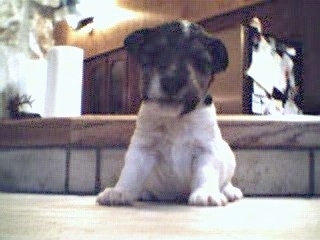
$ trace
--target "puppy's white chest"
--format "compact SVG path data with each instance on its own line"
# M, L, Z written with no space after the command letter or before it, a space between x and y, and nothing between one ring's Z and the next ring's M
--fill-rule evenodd
M168 125L162 125L162 131L158 134L156 148L158 158L153 170L148 179L146 189L156 196L162 195L161 196L167 199L173 199L185 194L186 196L190 193L191 173L192 163L196 150L192 143L192 131L182 126L178 126L172 123Z
M177 137L161 143L159 143L160 161L167 165L171 167L173 171L177 172L178 174L182 172L183 172L184 169L188 169L190 168L194 150L192 145L188 140L188 136L182 137L179 136Z
M180 161L183 161L183 164L187 163L190 157L191 159L191 154L194 149L193 143L195 140L193 129L187 127L182 124L178 124L170 122L169 123L160 125L159 128L163 128L160 132L160 136L157 138L158 142L157 147L159 152L161 152L162 157L165 162L175 164L182 164Z

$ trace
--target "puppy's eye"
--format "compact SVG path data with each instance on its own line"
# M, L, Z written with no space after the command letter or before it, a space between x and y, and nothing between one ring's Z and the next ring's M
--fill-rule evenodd
M210 56L206 54L198 54L194 56L193 57L193 62L196 69L201 73L206 74L210 74L212 70L212 60Z
M169 63L164 59L160 59L162 60L158 62L158 67L160 71L166 71L168 69L169 65Z
M152 60L148 55L144 54L142 55L141 55L139 60L141 65L141 66L146 67L150 66L151 64L152 66L152 61L150 60Z
M160 71L161 70L166 70L170 65L172 61L172 54L168 51L164 50L163 49L161 53L160 50L154 59L156 64Z

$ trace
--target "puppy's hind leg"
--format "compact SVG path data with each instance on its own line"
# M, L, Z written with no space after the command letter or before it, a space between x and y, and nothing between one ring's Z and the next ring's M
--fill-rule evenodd
M141 197L145 181L154 165L156 160L155 156L152 156L152 154L148 154L140 149L135 147L129 147L128 151L126 155L125 164L118 181L114 188L107 188L102 192L98 196L96 200L98 204L103 205L132 205L134 201Z

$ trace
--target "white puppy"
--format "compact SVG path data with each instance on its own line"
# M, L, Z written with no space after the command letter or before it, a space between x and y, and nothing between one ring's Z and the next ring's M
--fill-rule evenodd
M166 24L153 29L142 29L131 34L125 41L125 45L129 53L136 57L141 66L143 74L142 91L143 101L139 112L135 130L130 143L125 159L125 164L120 177L115 187L106 189L98 195L97 202L102 205L129 205L138 200L149 200L188 201L189 205L210 206L219 206L224 205L229 201L235 201L243 197L241 190L233 186L231 182L236 166L235 157L229 146L222 137L216 119L216 112L211 97L206 94L213 74L224 70L228 63L227 52L222 42L210 36L195 24L188 24L184 21Z

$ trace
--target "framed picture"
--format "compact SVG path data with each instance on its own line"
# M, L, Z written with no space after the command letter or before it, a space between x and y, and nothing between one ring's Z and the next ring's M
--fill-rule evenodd
M302 114L303 103L302 56L302 44L288 40L282 40L270 35L259 33L256 28L250 27L243 27L244 33L244 42L243 46L244 50L243 67L244 74L243 81L243 112L248 114L271 115Z
M222 30L217 32L211 32L214 36L222 40L226 46L229 57L229 65L225 72L217 74L210 88L218 113L223 114L257 114L261 115L272 114L301 114L303 105L302 52L302 43L286 40L280 40L273 36L266 34L259 34L255 28L244 26L239 24Z

